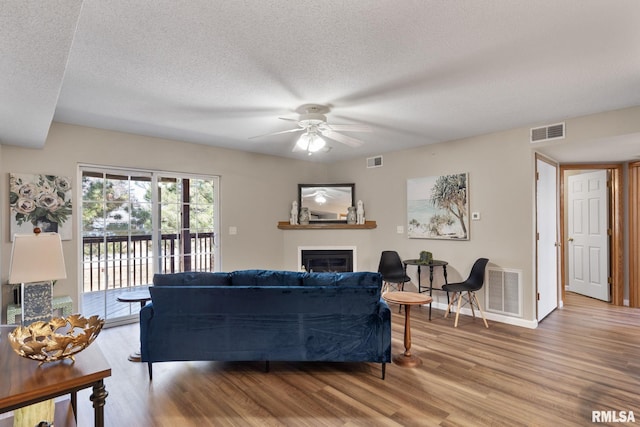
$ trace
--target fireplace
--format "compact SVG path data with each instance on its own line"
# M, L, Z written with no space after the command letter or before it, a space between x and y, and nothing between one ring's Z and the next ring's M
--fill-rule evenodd
M299 265L304 266L307 272L350 272L355 271L355 247L333 247L329 248L323 247L301 247L299 250Z

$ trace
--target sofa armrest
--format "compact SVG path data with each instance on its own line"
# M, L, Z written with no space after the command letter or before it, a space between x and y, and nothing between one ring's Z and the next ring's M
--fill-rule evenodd
M153 316L154 311L153 302L150 302L141 308L140 312L140 318L141 324L150 320Z
M148 361L148 344L147 337L149 337L151 325L151 321L154 315L153 303L149 302L143 307L141 309L139 313L140 321L140 341L141 361Z
M378 306L378 315L381 321L381 353L385 362L391 362L391 312L389 307L385 300L380 299Z
M390 309L387 303L382 297L379 301L378 308L378 314L383 320L390 319L391 317Z

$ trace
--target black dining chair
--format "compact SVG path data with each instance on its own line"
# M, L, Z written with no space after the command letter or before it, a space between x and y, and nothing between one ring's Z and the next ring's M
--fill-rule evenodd
M486 328L489 327L475 292L480 290L484 283L485 271L488 260L487 258L480 258L475 261L469 276L465 281L443 285L442 289L448 293L452 291L453 295L450 299L444 318L448 316L454 303L457 301L457 306L454 327L457 327L459 315L465 292L467 296L465 303L469 303L474 319L475 317L474 304L481 313Z
M386 292L393 288L400 291L404 290L404 283L408 282L411 280L409 276L407 276L402 262L399 255L396 251L383 251L379 263L378 272L382 274L382 279L383 283L382 288L382 293Z

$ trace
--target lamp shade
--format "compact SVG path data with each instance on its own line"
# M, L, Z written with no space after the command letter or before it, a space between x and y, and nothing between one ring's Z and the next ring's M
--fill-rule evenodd
M66 278L66 272L61 239L59 233L42 233L38 234L15 234L12 250L9 278L8 282L12 284L23 283L28 283L54 280Z

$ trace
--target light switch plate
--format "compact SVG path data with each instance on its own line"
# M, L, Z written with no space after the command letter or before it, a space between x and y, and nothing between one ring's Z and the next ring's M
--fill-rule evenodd
M238 231L237 229L238 228L234 226L230 226L229 229L229 235L236 235Z
M404 226L397 226L397 234L404 234Z
M471 217L472 220L480 220L481 217L480 212L472 212Z

